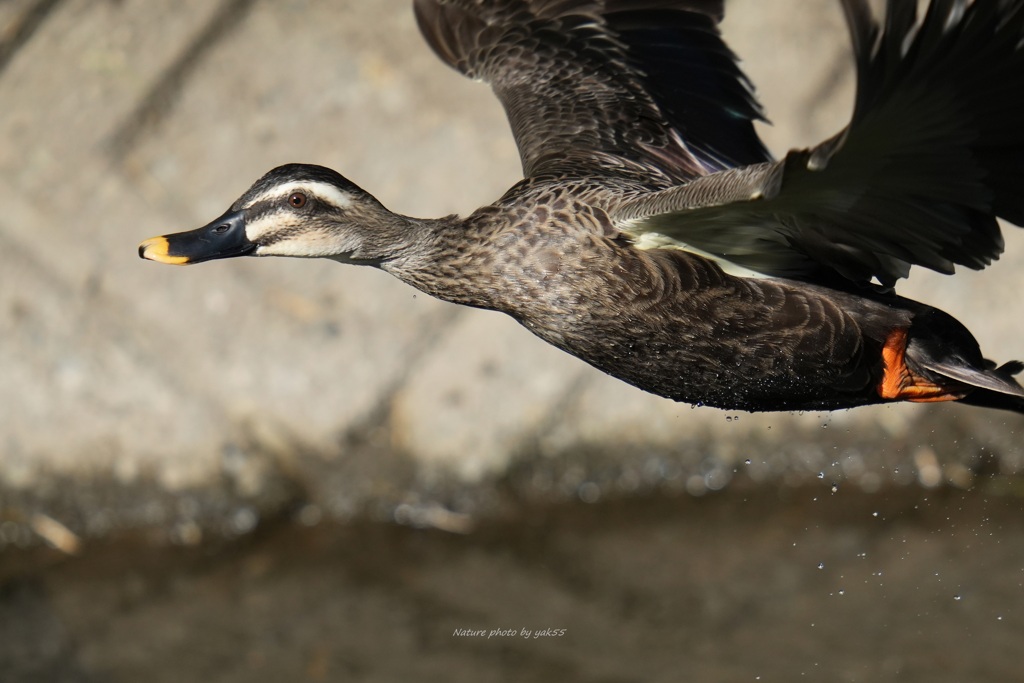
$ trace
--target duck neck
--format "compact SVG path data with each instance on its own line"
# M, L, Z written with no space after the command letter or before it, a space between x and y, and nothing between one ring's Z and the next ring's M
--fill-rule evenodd
M403 223L404 247L396 251L394 257L381 261L379 267L422 292L446 301L482 308L496 308L494 292L489 283L494 273L476 247L487 239L465 221L453 215L437 219L420 219L398 216Z
M413 218L391 212L382 206L376 205L369 209L359 206L360 215L350 216L339 226L343 229L323 230L328 236L324 254L302 254L322 256L341 263L377 267L399 276L405 264L419 255L430 253L435 230L432 225L433 221Z

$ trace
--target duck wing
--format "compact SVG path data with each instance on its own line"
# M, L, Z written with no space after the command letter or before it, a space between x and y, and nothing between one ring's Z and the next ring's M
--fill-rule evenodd
M713 171L770 159L752 125L762 115L749 83L719 35L717 25L723 15L723 0L414 0L415 14L424 37L441 59L466 76L488 82L506 109L527 178L543 174L604 175L617 172L648 178L653 186L676 184Z
M860 283L875 280L890 287L916 264L949 274L957 263L979 270L999 256L1004 244L996 216L1024 225L1024 48L1024 0L933 0L919 22L915 0L888 0L884 28L877 23L866 0L842 0L852 37L857 71L857 92L851 124L841 133L810 150L791 151L783 160L710 174L682 187L652 194L623 207L620 217L630 234L653 245L684 244L764 274L801 279L842 278Z

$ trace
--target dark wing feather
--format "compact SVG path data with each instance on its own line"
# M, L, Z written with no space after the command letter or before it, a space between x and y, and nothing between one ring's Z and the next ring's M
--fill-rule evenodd
M625 217L634 218L632 233L657 232L770 275L809 279L837 273L858 283L875 279L890 286L915 264L948 273L958 264L980 269L996 258L1004 246L996 217L1024 224L1024 49L1024 0L932 0L924 19L918 23L915 0L889 0L884 31L875 23L865 0L843 0L852 34L858 73L858 89L852 121L846 130L812 150L791 152L783 161L707 176L690 186L669 190L628 206Z
M604 173L627 167L650 175L652 186L665 186L721 169L763 161L769 158L752 126L761 112L735 59L719 37L717 22L721 19L723 0L415 0L416 16L426 40L443 61L468 76L489 82L506 110L528 178L549 173Z

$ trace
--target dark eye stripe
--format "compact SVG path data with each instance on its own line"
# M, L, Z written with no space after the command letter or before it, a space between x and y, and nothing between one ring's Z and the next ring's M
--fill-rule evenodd
M268 246L278 242L284 241L296 235L308 235L310 231L300 226L286 226L288 227L273 230L262 235L257 240L261 246Z

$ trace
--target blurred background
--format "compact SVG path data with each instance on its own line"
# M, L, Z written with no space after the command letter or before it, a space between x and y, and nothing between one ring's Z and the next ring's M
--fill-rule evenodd
M646 395L552 349L500 314L464 309L433 300L376 271L316 261L241 259L173 269L137 259L136 244L146 237L205 225L270 167L295 160L332 166L400 213L422 216L465 213L493 200L519 178L519 162L503 113L488 89L445 68L420 40L408 2L392 0L0 0L0 673L2 681L365 680L757 681L1020 681L1019 643L1024 642L1024 417L951 405L873 407L849 412L759 415L695 408ZM762 133L775 154L822 140L842 127L850 111L852 76L841 10L833 0L728 0L724 30L775 124ZM900 291L957 315L999 362L1024 356L1021 334L1024 234L1010 227L1005 257L983 273L916 274Z

